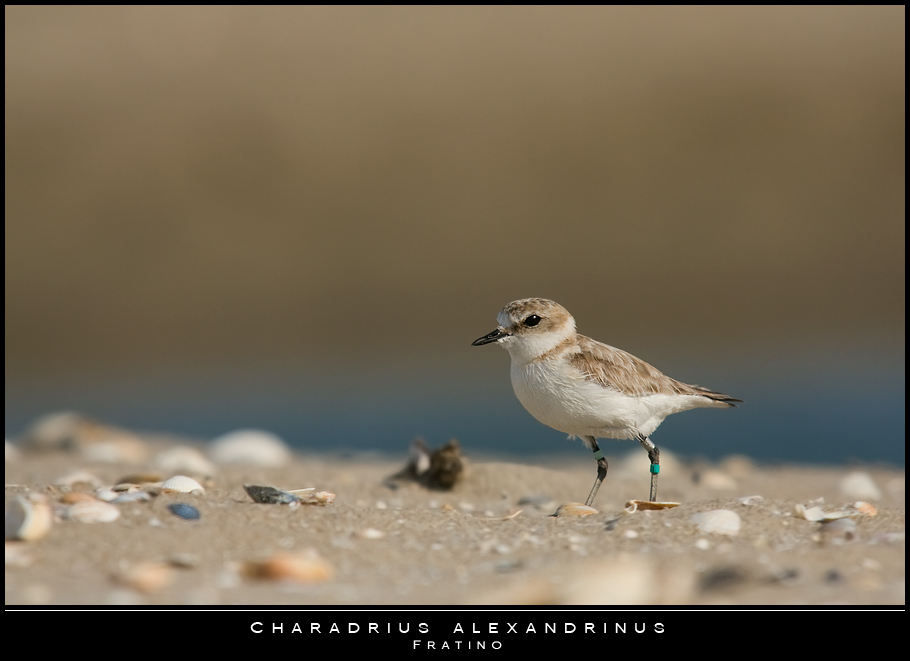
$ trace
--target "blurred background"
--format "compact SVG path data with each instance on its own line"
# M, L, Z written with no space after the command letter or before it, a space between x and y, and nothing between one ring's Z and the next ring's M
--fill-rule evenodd
M435 446L456 436L468 454L590 456L581 444L534 421L512 395L507 352L469 344L496 326L496 313L511 299L536 296L554 299L574 313L580 332L636 354L675 378L721 390L746 401L738 410L692 412L669 418L652 438L660 448L714 459L734 452L765 461L904 463L905 14L904 7L6 7L6 435L18 437L38 415L73 409L125 427L207 438L241 427L266 428L304 450L404 452L415 435Z

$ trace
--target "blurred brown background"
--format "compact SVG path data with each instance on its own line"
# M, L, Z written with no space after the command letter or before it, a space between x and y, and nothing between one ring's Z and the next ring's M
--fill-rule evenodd
M808 457L820 457L829 443L885 443L889 452L871 457L903 462L905 84L904 7L286 7L6 7L6 434L17 433L38 412L75 406L122 423L208 434L235 423L277 427L299 445L318 441L342 446L383 445L380 427L404 446L403 434L459 435L491 449L512 429L560 443L562 436L533 422L511 396L506 354L468 345L495 326L495 314L507 301L532 295L556 299L575 315L581 332L636 353L675 377L746 398L748 405L715 423L696 415L694 434L727 438L727 450L749 454L774 434L788 447L815 443Z

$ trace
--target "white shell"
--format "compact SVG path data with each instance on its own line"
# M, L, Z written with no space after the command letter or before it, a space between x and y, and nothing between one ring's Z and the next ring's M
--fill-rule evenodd
M47 534L51 527L53 518L50 506L45 499L37 497L27 500L21 496L17 496L7 504L5 515L5 539L9 540L14 539L32 541L42 538Z
M824 511L819 506L807 507L800 503L799 503L794 506L794 513L800 517L810 521L818 521L823 519L825 515Z
M794 513L798 516L810 521L818 521L827 522L845 518L857 518L863 516L873 516L877 515L877 511L875 507L865 502L859 501L852 506L846 506L825 510L818 506L812 507L807 507L801 503L794 506Z
M283 467L292 459L292 454L286 443L279 437L269 432L257 430L239 430L224 435L213 440L210 445L209 456L218 464L226 465L237 464L248 466L271 467Z
M552 516L557 517L584 517L599 513L598 510L580 503L575 502L571 502L560 506Z
M866 472L854 471L845 476L840 482L839 489L847 498L856 500L871 501L881 500L882 496L882 492L876 484L871 476Z
M161 489L168 490L184 493L204 494L205 490L196 480L182 475L177 475L167 480L161 484Z
M122 494L116 492L109 488L102 488L95 491L95 498L106 502L110 502L114 500Z
M86 523L103 523L115 521L120 515L120 510L114 505L98 500L93 501L82 501L74 503L64 508L60 512L61 517L65 520Z
M738 514L730 510L721 509L699 513L691 516L689 520L695 524L701 532L733 536L738 534L741 526L741 520Z
M154 461L155 466L166 474L171 474L184 472L201 475L213 475L217 471L214 465L199 449L189 446L176 446L158 454Z
M151 500L151 496L148 492L142 491L137 492L133 492L121 494L111 502L117 504L121 504L133 502L141 502Z

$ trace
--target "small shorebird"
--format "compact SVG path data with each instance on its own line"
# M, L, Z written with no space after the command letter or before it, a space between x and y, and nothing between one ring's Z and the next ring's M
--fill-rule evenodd
M586 502L590 507L608 469L608 463L597 443L596 438L637 439L647 451L651 464L650 502L656 501L659 466L659 449L648 438L669 414L700 407L729 408L742 401L700 386L686 384L665 375L649 364L626 352L577 333L574 319L565 308L548 299L528 298L510 302L498 315L499 327L473 342L473 346L497 342L509 351L511 358L511 380L516 396L529 413L542 423L570 435L581 437L586 446L593 451L597 464L597 477Z

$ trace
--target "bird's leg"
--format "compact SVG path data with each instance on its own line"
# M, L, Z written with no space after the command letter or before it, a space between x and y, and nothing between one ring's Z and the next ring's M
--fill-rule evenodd
M600 449L594 437L589 436L585 438L593 451L597 464L597 476L594 484L585 504L586 506L590 507L601 484L607 474L608 468L608 463L604 455Z
M651 442L649 438L638 432L637 439L647 451L651 462L650 471L651 475L650 490L650 501L655 503L657 495L657 481L660 468L659 461L659 449Z

